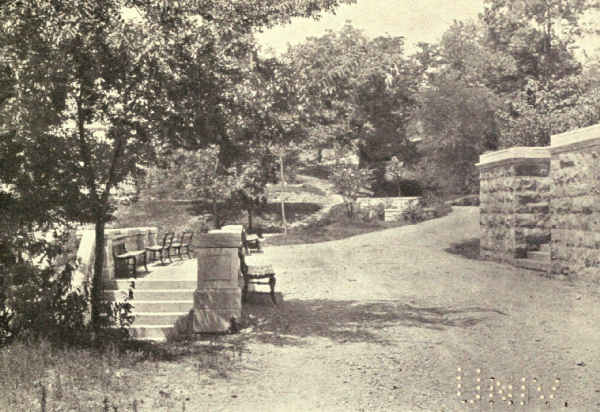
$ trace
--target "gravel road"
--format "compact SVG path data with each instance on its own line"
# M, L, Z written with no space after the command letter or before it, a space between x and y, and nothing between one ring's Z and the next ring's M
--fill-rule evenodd
M236 368L223 376L201 377L185 372L186 365L175 362L161 368L164 380L189 396L186 410L221 411L360 411L553 410L600 411L600 295L597 287L544 278L535 272L447 253L446 248L479 236L478 208L457 206L449 216L421 223L319 244L270 247L265 251L278 273L277 289L285 298L276 308L267 303L246 306L245 311L252 325L234 338L245 342L245 351L235 363Z

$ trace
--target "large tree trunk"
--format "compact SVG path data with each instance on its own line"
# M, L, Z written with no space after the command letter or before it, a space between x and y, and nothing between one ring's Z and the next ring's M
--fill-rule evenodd
M104 234L105 224L104 219L100 218L95 222L95 258L93 275L92 279L91 296L91 317L92 327L97 330L100 325L100 308L102 299L103 287L103 278L104 262L105 258L104 254L105 244L105 232Z

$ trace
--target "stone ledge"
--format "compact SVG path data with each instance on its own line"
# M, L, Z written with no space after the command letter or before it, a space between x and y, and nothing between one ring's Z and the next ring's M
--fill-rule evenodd
M475 165L478 167L485 167L491 165L496 165L504 163L508 164L517 161L533 159L540 159L544 160L550 158L550 153L547 147L512 147L507 149L486 153L480 155L479 162Z
M551 136L551 143L550 150L552 154L581 149L592 146L600 146L600 124L595 125Z

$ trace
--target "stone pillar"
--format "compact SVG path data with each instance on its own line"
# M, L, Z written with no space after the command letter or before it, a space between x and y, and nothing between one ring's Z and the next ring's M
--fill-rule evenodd
M480 155L480 161L477 165L480 172L480 250L483 258L514 264L515 259L527 257L527 251L539 250L541 244L550 243L549 203L551 180L549 176L550 156L548 149L540 147L516 147L508 149Z
M600 273L600 124L553 136L551 140L551 164L554 192L550 205L552 233L551 252L552 274L571 277L589 275L597 279Z
M239 322L241 315L240 265L239 256L241 245L240 234L222 232L220 233L212 233L200 236L197 243L198 253L197 257L198 267L198 286L194 295L193 332L225 332L231 327L232 323Z

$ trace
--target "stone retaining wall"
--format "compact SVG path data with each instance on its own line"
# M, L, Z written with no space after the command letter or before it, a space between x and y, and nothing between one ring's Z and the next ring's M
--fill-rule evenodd
M549 176L550 162L548 149L540 148L516 147L509 149L482 155L478 165L480 172L480 249L482 257L503 262L511 262L515 259L526 257L528 250L538 250L541 244L550 242L549 200L551 181Z
M553 136L551 142L552 164L552 174L554 182L554 191L550 205L552 228L551 257L552 275L572 276L587 270L595 271L595 277L599 276L600 256L600 124L591 127Z
M356 202L359 208L366 208L381 207L382 204L384 209L395 209L404 211L411 207L415 207L421 205L421 197L383 197L379 198L375 197L361 197L356 200Z

